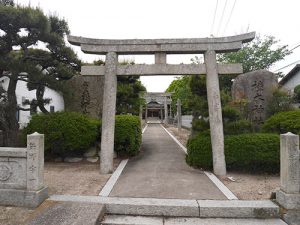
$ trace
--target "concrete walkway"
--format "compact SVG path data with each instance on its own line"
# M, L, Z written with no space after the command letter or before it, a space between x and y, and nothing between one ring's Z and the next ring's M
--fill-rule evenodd
M152 198L156 198L189 199L226 199L222 192L217 188L203 172L194 169L188 166L185 162L185 154L169 135L164 131L160 124L149 124L147 129L143 135L143 141L140 154L136 158L130 159L128 163L114 187L110 195L116 197L129 197Z

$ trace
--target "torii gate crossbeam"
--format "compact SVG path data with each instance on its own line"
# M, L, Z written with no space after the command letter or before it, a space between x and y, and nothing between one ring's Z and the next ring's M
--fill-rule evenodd
M101 173L109 173L113 171L114 132L117 84L117 76L140 75L181 75L206 74L206 79L209 110L209 117L211 134L214 174L222 176L226 175L226 167L224 151L224 140L222 116L218 74L238 74L242 73L242 67L238 64L233 64L221 65L216 63L216 53L220 53L237 51L241 48L243 43L248 42L254 39L256 33L252 32L235 36L216 38L165 39L129 39L119 40L95 39L72 36L68 36L68 41L74 45L81 46L81 50L86 53L106 55L106 61L105 66L86 66L82 67L82 75L104 75L104 92L102 122L102 128L100 166ZM194 65L172 65L166 64L166 54L204 54L204 64ZM151 65L118 65L118 55L136 55L139 54L155 54L155 64Z

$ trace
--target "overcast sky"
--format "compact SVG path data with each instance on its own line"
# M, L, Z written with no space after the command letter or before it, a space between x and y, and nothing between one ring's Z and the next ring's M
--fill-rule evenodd
M14 0L20 4L31 4L31 6L38 6L43 9L46 14L54 13L67 20L72 35L92 38L107 39L157 38L194 38L209 37L210 35L219 36L228 36L235 35L251 31L255 31L261 35L271 35L279 39L281 45L289 45L290 49L300 44L300 21L298 17L300 6L300 0L263 0L153 0L93 0L77 1L55 0ZM150 92L165 91L169 84L174 78L171 77L142 77L141 80ZM271 71L275 71L300 59L300 47L295 49L293 54L271 68ZM193 55L186 56L167 56L168 63L189 63ZM73 47L83 61L90 62L99 58L104 59L104 57L95 55L88 55L81 52L79 47ZM154 56L132 56L128 58L138 63L154 63ZM294 64L282 70L285 74L292 69Z

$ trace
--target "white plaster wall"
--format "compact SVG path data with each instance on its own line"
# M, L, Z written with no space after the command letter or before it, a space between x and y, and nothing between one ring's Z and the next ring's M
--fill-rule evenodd
M294 91L294 88L298 85L300 84L300 71L298 72L283 85L282 88L283 88L289 92L291 95Z
M63 111L64 109L64 101L63 96L59 93L51 89L47 88L46 88L44 96L44 98L48 98L52 99L50 103L44 107L49 111L50 111L50 106L54 106L55 113L57 111ZM22 100L23 102L24 98L28 99L30 101L34 99L35 99L35 90L31 91L30 92L27 88L27 83L23 81L18 81L16 92L17 101L18 105L19 105L24 108L29 108L29 106L27 105L22 106ZM30 120L31 116L30 115L30 111L20 111L19 120L20 128L22 128L26 126ZM8 78L2 80L2 85L5 90L7 90L9 82Z

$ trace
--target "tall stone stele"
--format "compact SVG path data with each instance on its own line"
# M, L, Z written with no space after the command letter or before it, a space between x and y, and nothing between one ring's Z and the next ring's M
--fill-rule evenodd
M274 91L278 86L278 82L275 74L270 72L266 70L259 70L239 75L234 81L232 87L232 97L235 102L246 102L247 106L246 107L247 113L248 111L249 118L256 127L260 127L261 124L266 120L267 114L268 105L271 100Z

